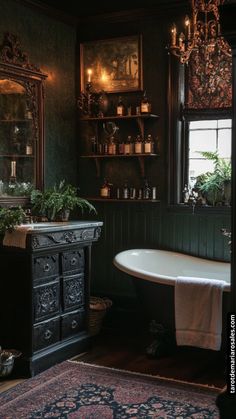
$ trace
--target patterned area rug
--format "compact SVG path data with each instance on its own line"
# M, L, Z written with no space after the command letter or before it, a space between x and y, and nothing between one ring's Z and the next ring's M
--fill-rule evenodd
M171 419L177 418L200 419L218 419L219 415L215 402L217 391L212 389L200 389L195 386L180 384L143 375L115 370L108 368L70 361L65 361L1 394L0 395L0 419L41 418L79 419L118 419L137 418L150 419L154 418Z

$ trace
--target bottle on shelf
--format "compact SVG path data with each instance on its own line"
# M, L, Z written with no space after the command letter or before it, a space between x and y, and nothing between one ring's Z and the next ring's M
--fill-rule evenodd
M132 115L132 107L130 103L127 108L127 115L130 116Z
M111 184L105 179L104 178L104 182L100 189L100 197L103 198L110 198L111 190Z
M117 104L116 111L117 116L124 116L125 114L125 108L124 104L122 100L122 97L120 96Z
M124 145L124 154L131 154L132 152L132 148L131 141L132 139L130 135L129 135L126 140L125 144Z
M125 145L123 139L119 144L119 149L118 147L119 154L124 154L124 147Z
M153 140L151 135L149 134L146 139L144 145L144 152L145 154L149 154L153 153Z
M136 188L134 187L130 187L130 199L136 199Z
M143 152L143 147L141 135L137 135L134 145L134 150L135 154L142 154Z
M145 180L145 182L143 192L143 199L150 199L151 195L151 190L147 180Z
M92 154L96 154L94 155L98 154L98 144L95 136L94 135L91 139L91 142Z
M32 112L27 106L25 110L25 116L24 114L25 118L26 119L32 119L33 118L32 113Z
M143 96L141 100L140 107L141 114L147 114L151 113L151 104L147 97L146 90L145 90L143 94Z
M105 141L102 146L103 152L102 154L105 155L109 154L108 153L108 145L107 141Z
M124 184L123 191L123 199L129 199L129 190L127 182Z
M33 153L33 144L31 139L28 139L26 143L25 152L26 155L32 155Z
M158 187L155 186L151 187L151 198L152 200L156 200L157 198L157 188Z
M116 147L115 138L113 135L110 139L110 141L108 145L108 154L111 155L116 155Z

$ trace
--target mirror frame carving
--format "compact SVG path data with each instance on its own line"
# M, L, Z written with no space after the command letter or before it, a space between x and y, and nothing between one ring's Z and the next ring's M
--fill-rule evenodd
M22 50L22 48L17 36L8 32L4 34L2 45L0 45L0 78L10 79L20 84L25 88L27 97L27 105L32 114L33 124L33 131L35 140L36 156L35 165L36 163L36 182L35 187L38 189L43 189L44 183L44 98L45 94L44 87L44 82L47 77L41 70L29 61L28 54ZM19 205L24 205L28 200L28 198L21 196L9 196L5 197L0 197L0 206Z

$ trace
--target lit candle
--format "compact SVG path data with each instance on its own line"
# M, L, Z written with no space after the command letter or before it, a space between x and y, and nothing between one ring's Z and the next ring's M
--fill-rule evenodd
M186 35L187 40L191 39L190 38L191 33L190 32L190 20L188 16L186 15L185 19Z
M89 68L87 71L88 77L88 82L91 82L92 69Z
M16 161L12 160L11 163L11 175L9 176L13 177L16 177Z
M175 24L173 24L173 26L171 28L171 46L174 46L172 47L176 46L176 39L177 29Z

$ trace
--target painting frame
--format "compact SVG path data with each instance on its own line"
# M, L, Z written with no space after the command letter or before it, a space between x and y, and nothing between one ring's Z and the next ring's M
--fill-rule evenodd
M88 82L90 82L95 92L103 90L109 93L117 93L139 91L143 90L142 57L142 35L135 35L99 40L85 42L80 44L80 69L81 91L85 92ZM92 71L89 77L88 70Z

